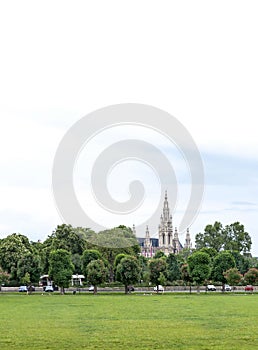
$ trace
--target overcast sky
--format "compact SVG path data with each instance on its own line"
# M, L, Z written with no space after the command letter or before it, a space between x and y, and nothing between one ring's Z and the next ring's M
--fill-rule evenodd
M0 238L14 232L25 234L33 240L45 239L62 221L55 206L51 188L53 159L57 148L66 131L82 117L95 110L109 105L130 102L152 105L168 112L175 117L185 126L196 142L203 160L205 173L205 193L200 213L190 228L192 238L208 224L218 220L225 225L237 221L244 224L253 241L252 253L258 256L257 219L258 203L258 145L256 121L258 114L258 45L258 5L256 1L186 1L182 2L176 1L50 1L38 2L25 0L0 3L0 109L1 121L0 136L1 158L0 187ZM144 210L121 223L121 218L103 217L106 225L114 226L119 223L129 225L145 219L153 208L151 198L159 192L158 181L150 170L135 162L117 168L110 174L109 187L115 198L122 201L128 194L126 181L131 181L136 173L146 186L146 197ZM172 162L178 181L179 200L174 214L174 226L179 225L185 205L189 184L189 178L183 161L178 155L174 157L174 149L159 135L153 135L147 130L133 130L133 135L148 140L161 149ZM111 144L117 133L121 139L131 135L129 128L100 135L84 153L92 160L97 148ZM90 196L87 188L81 184L88 178L83 153L79 160L75 179L78 197ZM155 236L157 227L151 227L151 236ZM91 214L96 217L101 215L97 210Z

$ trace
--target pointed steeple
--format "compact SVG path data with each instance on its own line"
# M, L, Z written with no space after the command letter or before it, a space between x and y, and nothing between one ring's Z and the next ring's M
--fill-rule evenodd
M150 237L148 225L146 226L146 230L144 244L145 247L149 247L151 246L151 242Z
M147 224L146 229L146 237L149 237L149 229Z
M167 193L167 191L165 191L165 196L163 208L163 214L164 220L165 222L169 221L170 216L169 207Z
M184 248L189 249L190 249L192 245L191 243L191 239L189 231L189 228L187 228L186 234L185 245L184 243Z

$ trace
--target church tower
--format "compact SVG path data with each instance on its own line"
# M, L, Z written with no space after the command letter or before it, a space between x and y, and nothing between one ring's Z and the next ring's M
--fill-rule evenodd
M177 255L183 248L190 249L192 247L189 229L187 229L184 247L181 243L179 239L177 228L173 231L172 219L172 215L170 214L170 210L168 200L167 191L165 191L165 196L164 200L162 213L160 219L160 223L158 227L158 239L155 239L159 242L153 244L153 238L151 240L148 226L146 227L145 238L141 238L141 254L148 258L154 256L157 251L162 251L167 256L172 253ZM133 231L136 236L136 232L135 225L133 225Z
M191 249L192 247L191 239L190 236L189 229L187 229L186 237L184 247L186 249Z
M144 242L144 253L145 257L152 257L153 254L152 243L150 239L149 229L147 225L146 228L146 230Z
M159 246L160 250L164 252L167 255L174 252L173 245L173 232L172 219L172 215L170 215L170 211L168 202L167 191L165 191L165 197L163 207L163 211L160 219L159 232Z

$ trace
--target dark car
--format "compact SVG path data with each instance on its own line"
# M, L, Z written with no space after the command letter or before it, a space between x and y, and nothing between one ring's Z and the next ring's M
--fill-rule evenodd
M253 291L253 286L252 285L248 285L245 287L245 291Z

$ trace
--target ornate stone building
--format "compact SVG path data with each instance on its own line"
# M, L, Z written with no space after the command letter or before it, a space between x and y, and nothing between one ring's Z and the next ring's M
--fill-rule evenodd
M189 229L187 229L185 242L184 247L179 240L177 228L173 229L172 220L172 216L170 212L167 194L166 190L165 195L163 210L160 219L160 223L158 227L158 239L150 238L150 235L148 225L146 228L145 239L140 238L138 239L141 247L141 254L146 257L150 257L154 256L157 251L161 251L168 255L171 253L177 254L181 250L184 248L189 249L191 248L191 240L190 236ZM133 226L133 232L135 233L135 226Z

